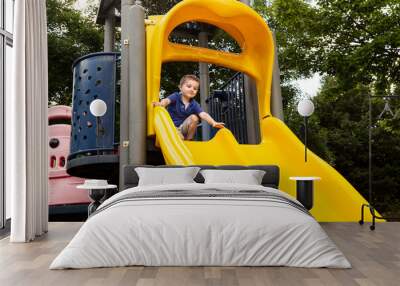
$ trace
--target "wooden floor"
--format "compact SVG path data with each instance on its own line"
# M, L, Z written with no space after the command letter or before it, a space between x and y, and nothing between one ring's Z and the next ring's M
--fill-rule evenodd
M68 242L80 227L81 223L58 223L50 223L49 234L31 243L25 244L9 243L8 237L0 241L0 286L34 285L71 286L96 285L135 285L139 286L156 285L176 286L183 285L249 285L253 286L270 285L379 285L387 286L400 284L400 223L378 223L376 231L370 231L368 225L360 226L356 223L327 223L321 224L332 239L344 253L352 264L353 268L348 270L334 269L311 269L280 267L133 267L90 269L84 270L48 270L49 264Z

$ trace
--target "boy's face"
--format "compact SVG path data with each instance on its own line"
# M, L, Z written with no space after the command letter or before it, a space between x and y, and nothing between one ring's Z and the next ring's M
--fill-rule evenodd
M188 79L179 87L181 92L183 96L189 99L191 99L195 97L199 89L199 84L197 81L190 79Z

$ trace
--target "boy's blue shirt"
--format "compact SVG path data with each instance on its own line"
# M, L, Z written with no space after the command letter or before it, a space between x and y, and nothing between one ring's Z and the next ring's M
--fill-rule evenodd
M195 99L191 99L186 109L184 104L182 100L182 96L180 92L176 92L167 97L170 101L170 103L167 108L168 111L173 121L175 126L178 127L182 124L185 119L191 115L194 114L198 115L199 113L203 112L203 110L199 104Z

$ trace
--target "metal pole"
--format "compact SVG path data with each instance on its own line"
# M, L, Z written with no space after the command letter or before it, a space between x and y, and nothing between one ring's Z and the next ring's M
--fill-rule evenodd
M368 152L369 164L369 172L368 170L369 176L369 183L368 181L369 187L369 204L371 207L372 203L372 106L370 93L368 97L369 99L369 128L368 126L369 134L369 148Z
M209 96L209 71L207 63L199 62L200 82L200 102L202 107L205 112L209 112L206 100ZM208 46L208 32L204 31L202 26L202 31L198 34L199 42L199 46L207 48ZM206 121L202 120L202 141L206 141L210 139L210 127Z
M108 10L108 13L105 19L104 30L104 52L112 52L114 49L115 38L114 34L115 24L115 14L113 6L109 12Z
M247 143L251 144L255 144L259 142L260 138L259 131L259 117L258 106L257 89L253 79L246 75L244 75L244 97L246 116L246 126L248 142Z
M304 117L305 131L305 162L307 162L307 141L308 125L308 117L306 116Z
M271 111L272 115L281 120L284 121L283 108L281 91L280 80L280 71L278 59L278 52L276 38L274 31L272 34L273 35L274 45L274 60L273 73L272 80L271 101Z
M145 26L144 22L145 18L145 13L144 9L141 5L141 1L136 1L134 6L130 7L129 18L128 35L129 71L128 77L129 95L129 164L146 164L146 153L147 119L146 115L147 111L146 98L146 48L145 43L146 39L145 34Z
M98 116L96 116L96 153L98 157L100 155L99 146L99 137L98 139L100 132L100 117Z
M128 117L129 113L128 104L128 89L129 55L129 42L128 33L131 26L131 19L129 13L130 8L133 4L133 0L121 0L121 39L122 43L121 48L121 80L120 113L120 135L119 158L119 183L120 189L124 184L124 176L123 167L128 164L129 158L129 152L128 148L129 144L129 126Z

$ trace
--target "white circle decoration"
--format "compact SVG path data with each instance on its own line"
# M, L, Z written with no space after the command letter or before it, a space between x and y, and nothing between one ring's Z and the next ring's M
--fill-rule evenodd
M314 105L312 101L308 99L304 99L299 102L297 107L298 113L302 116L307 117L313 114L314 110Z
M106 112L107 110L107 106L105 102L103 100L99 99L96 99L92 101L90 105L90 111L94 116L99 117L103 116Z

